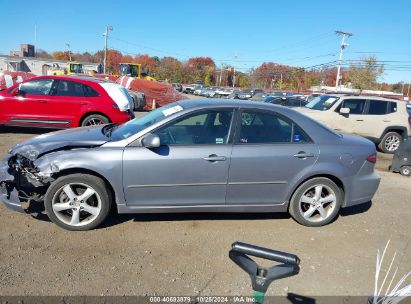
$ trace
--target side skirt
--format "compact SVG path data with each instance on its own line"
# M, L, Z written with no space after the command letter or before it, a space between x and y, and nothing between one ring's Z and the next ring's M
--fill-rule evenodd
M179 213L212 212L240 213L257 213L280 212L287 212L288 208L288 202L285 202L281 204L271 205L210 205L188 206L135 206L117 205L118 213Z

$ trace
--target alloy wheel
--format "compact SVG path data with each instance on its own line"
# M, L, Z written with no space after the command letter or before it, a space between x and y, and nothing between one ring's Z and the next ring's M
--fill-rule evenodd
M393 152L398 149L399 145L400 147L401 142L400 138L397 137L399 136L392 135L388 137L387 137L384 143L384 145L387 151Z
M97 218L101 211L102 207L101 199L97 191L90 186L82 183L70 183L61 187L55 194L52 200L52 209L57 218L64 223L71 226L83 226L92 222Z
M302 215L307 221L314 222L321 222L327 220L332 214L336 206L337 202L337 197L335 193L329 186L319 184L308 188L300 198L299 203L299 208Z

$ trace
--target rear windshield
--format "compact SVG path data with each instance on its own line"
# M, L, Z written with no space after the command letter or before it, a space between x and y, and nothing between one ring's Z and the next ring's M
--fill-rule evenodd
M309 102L305 107L315 110L325 111L331 108L339 98L340 97L328 95L322 95L316 97Z

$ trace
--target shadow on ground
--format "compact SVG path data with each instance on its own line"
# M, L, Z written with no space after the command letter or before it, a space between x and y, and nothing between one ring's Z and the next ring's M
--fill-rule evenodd
M20 127L4 126L0 126L0 134L4 133L17 134L27 134L40 135L46 133L57 131L58 129L47 128L29 127Z

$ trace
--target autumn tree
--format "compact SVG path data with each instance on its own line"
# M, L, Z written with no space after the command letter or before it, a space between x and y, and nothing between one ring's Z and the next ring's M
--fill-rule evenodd
M67 60L67 62L70 58L69 53L64 51L56 51L52 53L52 58L58 60Z
M214 61L209 57L193 57L188 60L185 65L185 69L184 69L187 74L189 82L193 82L197 80L207 81L210 84L214 82L214 73L216 65Z
M177 59L172 57L165 57L161 59L159 64L157 68L156 75L159 79L162 79L166 80L170 82L183 82L184 72L183 64Z

